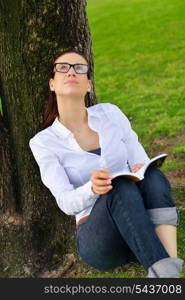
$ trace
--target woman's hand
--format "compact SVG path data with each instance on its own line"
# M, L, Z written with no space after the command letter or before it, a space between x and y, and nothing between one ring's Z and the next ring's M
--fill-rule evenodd
M131 169L133 173L134 171L134 173L138 171L139 171L139 169L143 166L145 165L142 163L137 163L139 164L135 164Z
M111 177L109 169L105 168L106 169L98 170L93 170L90 180L92 181L92 191L96 194L104 194L108 192L112 189L111 181L112 175Z

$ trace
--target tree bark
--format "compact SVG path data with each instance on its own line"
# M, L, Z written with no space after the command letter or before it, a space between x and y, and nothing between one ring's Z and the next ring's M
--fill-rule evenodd
M74 228L75 224L74 217L68 217L59 210L54 199L41 182L38 168L29 148L29 139L42 128L42 108L47 97L49 74L49 67L56 53L61 50L73 47L82 51L87 55L91 63L91 71L93 77L93 61L89 28L86 13L86 0L55 0L51 1L47 0L0 0L0 80L0 92L3 114L0 119L0 225L0 236L1 240L0 253L0 277L35 277L40 272L48 269L54 264L62 263L64 254L75 251ZM95 94L91 103L96 102Z

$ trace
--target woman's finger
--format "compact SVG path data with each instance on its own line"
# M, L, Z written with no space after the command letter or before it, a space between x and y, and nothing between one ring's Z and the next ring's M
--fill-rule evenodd
M104 169L100 170L94 170L92 176L92 177L96 178L100 178L105 179L112 178L112 175L111 177L109 169Z
M112 189L112 186L110 185L107 187L103 187L97 186L94 188L93 186L93 190L94 189L96 193L101 194L107 193L108 191Z
M108 179L104 180L106 179L95 179L95 177L92 181L94 185L99 186L107 186L111 184L111 180L110 179L106 180Z

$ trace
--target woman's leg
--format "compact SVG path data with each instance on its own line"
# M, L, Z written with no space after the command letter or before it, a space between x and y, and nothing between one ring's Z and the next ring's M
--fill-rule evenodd
M172 225L167 225L163 224L165 225L156 225L155 228L156 233L170 256L171 257L177 257L177 233L176 226Z
M155 230L160 240L164 246L171 258L159 261L154 264L149 270L149 277L156 277L151 269L155 269L166 277L170 269L174 274L174 278L180 271L183 265L183 261L177 258L177 247L176 228L179 223L179 212L178 208L176 208L174 200L172 199L170 183L163 173L157 168L151 166L147 171L143 180L137 183L143 197L146 209L152 221L155 226Z
M108 193L100 196L97 200L87 221L81 224L77 232L77 245L78 253L85 262L99 269L108 269L116 266L114 261L117 261L117 266L125 262L130 260L129 253L133 253L139 262L143 265L146 270L154 263L161 259L168 258L168 254L155 232L153 223L152 223L144 205L139 189L136 184L129 179L122 177L112 179L113 189ZM116 252L118 249L118 255Z
M155 230L159 238L167 251L171 257L177 257L177 239L176 228L179 223L179 214L174 201L171 194L171 187L169 182L165 175L157 168L152 167L145 173L145 177L142 181L137 183L143 197L145 204L145 206L151 218L151 219L155 226Z
M132 262L139 262L121 235L107 208L107 198L111 196L107 194L105 195L101 195L97 200L92 210L88 219L82 223L80 225L76 232L77 251L82 260L89 265L97 269L102 270L108 270L119 266L125 264Z
M144 202L139 189L135 183L129 179L122 177L118 177L113 180L113 188L111 192L111 196L108 197L107 202L107 207L123 238L127 243L139 261L144 267L147 271L152 264L161 259L169 257L169 255L160 241L154 229L154 225L151 220L147 212L145 207Z

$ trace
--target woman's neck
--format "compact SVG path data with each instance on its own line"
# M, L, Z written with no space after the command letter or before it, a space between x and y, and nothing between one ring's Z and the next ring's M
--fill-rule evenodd
M77 128L83 127L83 126L87 124L88 115L87 112L84 102L84 98L82 103L82 101L73 101L65 99L65 101L63 98L62 102L58 102L59 121L65 126L69 129L73 131Z

